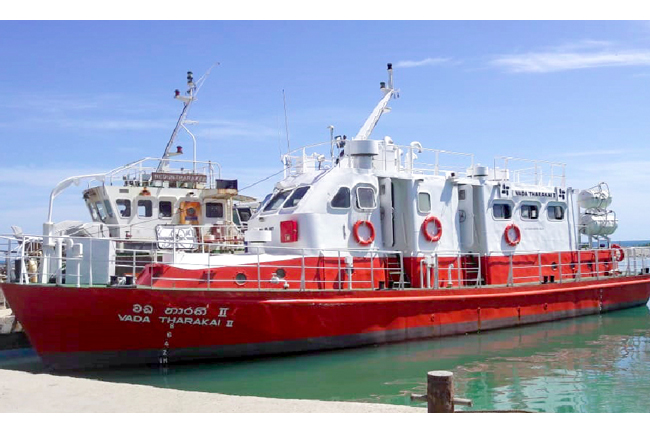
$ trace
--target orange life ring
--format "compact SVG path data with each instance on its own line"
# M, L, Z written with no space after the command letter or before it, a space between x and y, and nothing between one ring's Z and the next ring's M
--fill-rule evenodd
M423 222L421 228L422 233L426 240L431 242L435 242L439 241L442 235L442 226L441 222L438 218L433 215L429 215ZM436 227L436 233L432 234L428 229L428 224L433 222Z
M516 246L521 240L521 232L519 228L514 224L509 224L506 228L504 232L504 235L506 243L511 246ZM511 238L510 232L511 228L515 233L515 239Z
M356 242L362 245L368 245L372 243L375 238L375 229L373 225L370 221L364 220L359 220L354 224L353 228L353 232ZM359 232L359 228L363 223L369 228L370 234L368 238L364 239L360 237Z
M620 245L616 244L612 244L611 247L614 253L614 256L617 261L623 261L625 257L625 255L624 251Z

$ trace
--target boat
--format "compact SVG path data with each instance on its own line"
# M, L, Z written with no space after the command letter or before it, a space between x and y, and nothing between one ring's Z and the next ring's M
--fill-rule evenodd
M126 240L114 237L91 251L72 235L53 235L46 225L41 241L44 254L38 265L38 282L25 278L1 286L43 362L52 368L79 368L154 363L162 365L185 361L285 354L448 336L603 313L646 304L650 296L650 248L624 248L611 242L611 218L604 220L602 230L586 229L580 218L595 209L606 212L611 203L611 194L594 201L578 200L581 190L566 186L566 165L556 162L497 156L492 167L476 164L473 154L429 148L416 141L401 146L388 137L373 139L371 133L398 93L393 84L393 69L388 64L388 81L380 83L381 98L353 139L330 130L330 140L293 150L282 157L284 176L247 222L244 250L226 253L216 244L196 239L184 224L168 226L173 235L155 245L154 262L146 264L131 281L114 281L115 245ZM12 255L9 262L24 260L20 255ZM60 268L66 267L65 283Z

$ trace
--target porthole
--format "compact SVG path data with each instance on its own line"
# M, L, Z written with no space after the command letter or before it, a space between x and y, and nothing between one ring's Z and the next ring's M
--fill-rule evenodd
M240 273L237 274L235 278L235 282L239 285L242 285L246 283L247 279L246 275L245 274L240 272Z
M286 276L286 271L284 269L280 268L279 267L276 271L276 276L279 278L285 278Z

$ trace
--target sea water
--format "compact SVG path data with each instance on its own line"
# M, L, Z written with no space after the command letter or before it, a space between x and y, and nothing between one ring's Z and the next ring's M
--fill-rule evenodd
M183 364L162 369L158 366L69 372L63 374L105 381L129 383L184 390L267 397L384 403L402 405L424 405L410 402L409 395L426 393L426 372L434 370L453 371L456 395L473 401L474 407L466 410L525 410L543 412L650 412L650 312L648 305L604 314L468 335L305 354L230 361ZM0 353L0 367L41 373L43 369L33 350L11 351L11 356Z

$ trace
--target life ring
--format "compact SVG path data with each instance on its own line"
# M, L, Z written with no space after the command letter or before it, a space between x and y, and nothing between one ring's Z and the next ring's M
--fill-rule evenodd
M364 220L359 220L354 224L353 228L353 232L356 242L362 245L368 245L372 243L375 239L375 229L373 225L370 221ZM368 228L370 232L368 238L364 239L360 237L359 232L359 227L364 223Z
M616 244L612 244L611 247L613 251L614 255L614 258L619 262L624 260L625 256L624 250L623 249L620 245Z
M521 240L521 232L519 228L515 224L511 224L506 227L506 228L504 232L504 235L506 243L511 246L516 246ZM513 240L510 233L511 229L515 232L515 236Z
M441 222L438 218L433 215L429 215L423 222L421 228L422 233L426 240L431 242L435 242L439 241L442 235L442 226ZM428 229L428 224L433 222L436 227L436 233L432 234Z

